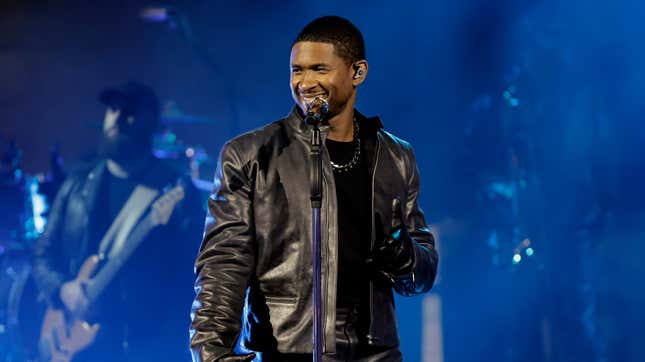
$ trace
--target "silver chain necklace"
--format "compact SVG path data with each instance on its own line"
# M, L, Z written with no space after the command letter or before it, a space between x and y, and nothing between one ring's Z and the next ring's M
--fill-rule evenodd
M353 124L354 128L353 141L355 146L353 155L352 159L348 162L344 164L337 164L332 161L330 161L334 171L340 172L344 172L348 171L352 169L360 163L361 145L360 146L359 128L358 123L354 117Z

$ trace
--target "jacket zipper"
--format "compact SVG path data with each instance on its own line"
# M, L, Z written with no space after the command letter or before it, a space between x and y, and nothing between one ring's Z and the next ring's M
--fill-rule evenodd
M371 219L372 223L371 232L370 253L373 250L375 241L375 230L374 207L374 200L375 178L376 170L378 165L380 146L380 140L377 133L376 142L376 147L374 167L372 171L371 199ZM369 309L370 313L369 320L368 337L367 335L368 344L373 344L374 340L373 333L373 321L374 317L373 306L373 282L374 281L370 280L369 287Z

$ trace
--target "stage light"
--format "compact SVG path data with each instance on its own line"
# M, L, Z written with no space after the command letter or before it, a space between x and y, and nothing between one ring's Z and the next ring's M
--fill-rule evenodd
M522 258L520 254L519 253L515 253L517 254L514 254L513 259L513 264L518 264L520 263Z
M31 199L33 218L33 226L38 235L45 231L44 230L46 223L46 217L42 216L47 210L47 203L44 196L39 193L39 185L38 180L35 178L31 180L29 187Z
M525 252L527 256L532 256L534 253L534 249L529 247L529 248L526 249Z

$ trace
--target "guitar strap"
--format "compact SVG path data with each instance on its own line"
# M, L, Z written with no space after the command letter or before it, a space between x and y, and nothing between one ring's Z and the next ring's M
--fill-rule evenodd
M99 258L104 259L106 256L111 259L117 256L123 248L128 236L143 214L150 206L159 192L155 189L140 185L135 188L104 236L99 246Z

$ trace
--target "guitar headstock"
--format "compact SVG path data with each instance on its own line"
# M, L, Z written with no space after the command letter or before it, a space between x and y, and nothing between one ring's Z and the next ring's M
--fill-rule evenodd
M185 196L183 185L177 185L165 193L151 205L151 220L154 225L163 225L167 224L175 207Z

